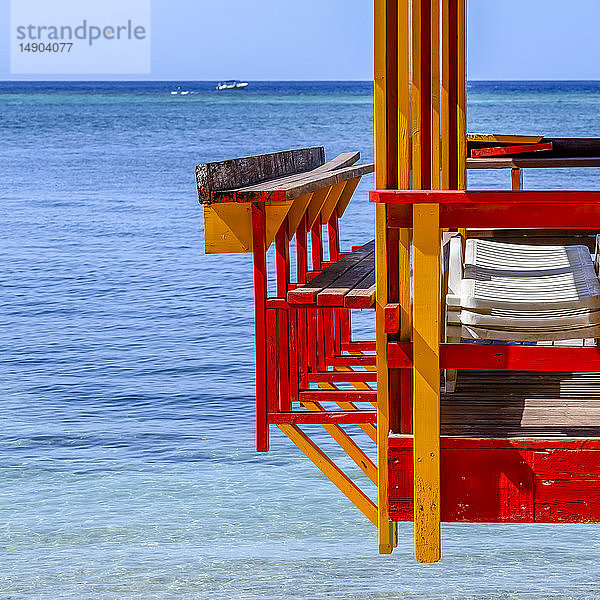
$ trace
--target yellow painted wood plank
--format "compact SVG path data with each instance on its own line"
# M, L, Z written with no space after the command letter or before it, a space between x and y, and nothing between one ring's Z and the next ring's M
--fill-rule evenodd
M265 214L265 248L268 249L273 242L277 233L281 227L293 204L293 200L282 202L273 202L264 204Z
M337 208L337 214L338 218L342 217L360 181L360 178L354 178L356 179L346 180L346 185L339 200Z
M308 193L293 200L293 204L287 216L288 222L288 238L292 239L296 232L301 220L305 213L312 198L314 193Z
M388 337L385 331L384 310L387 303L388 289L387 244L387 213L385 204L375 204L375 262L376 284L376 341L377 385L377 433L378 441L377 445L378 484L378 516L379 552L383 554L391 553L393 549L391 523L389 518L388 479L389 410L389 373L387 357L387 345Z
M377 507L370 499L298 426L292 425L279 425L280 429L334 484L373 524L377 525Z
M439 351L440 279L440 251L439 204L415 204L413 208L413 379L414 487L414 521L415 555L419 562L436 562L440 557L440 386Z
M343 181L330 187L328 193L321 211L322 215L322 221L324 224L328 222L333 213L336 209L342 194L346 186L347 181Z
M316 191L312 196L307 209L307 229L309 232L319 216L329 192L329 188L325 188Z
M440 0L430 0L431 4L431 22L430 29L431 51L430 82L431 88L431 116L430 120L431 130L431 189L435 190L440 189L440 168L441 170L440 157L441 148L440 139L440 24Z
M252 251L252 236L251 203L224 203L204 206L204 216L205 254L229 253L243 253Z
M241 203L217 203L205 206L204 214L205 218L205 250L206 254L252 252L252 230L251 203ZM266 249L272 244L276 234L283 223L292 205L293 201L265 203L266 225Z
M324 428L338 444L375 485L378 485L377 467L352 438L339 425L323 424ZM302 405L312 412L325 412L325 408L318 402L302 402Z

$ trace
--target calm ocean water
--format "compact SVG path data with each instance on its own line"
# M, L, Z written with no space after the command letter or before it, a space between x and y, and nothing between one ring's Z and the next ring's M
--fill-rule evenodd
M444 525L444 560L428 567L413 562L411 525L400 525L399 547L391 557L378 557L375 530L326 479L275 431L270 455L254 453L251 259L246 255L203 256L203 215L197 203L193 169L197 163L307 145L325 145L328 156L359 148L366 160L373 160L371 86L367 83L253 83L245 93L216 93L209 84L180 82L190 96L171 96L172 83L0 84L1 279L0 526L0 598L94 598L321 599L600 599L600 529L596 526ZM469 130L571 136L600 136L600 83L474 83L469 86ZM370 239L374 225L366 194L374 180L365 178L341 226L344 246ZM527 188L600 189L600 169L526 173ZM508 188L508 173L476 173L471 187ZM357 333L364 336L373 326L367 313L358 318Z

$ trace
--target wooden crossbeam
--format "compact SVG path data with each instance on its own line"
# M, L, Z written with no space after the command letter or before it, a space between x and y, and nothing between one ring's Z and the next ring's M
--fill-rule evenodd
M312 440L298 427L294 425L278 425L281 430L332 482L374 525L377 525L377 507L373 502Z
M352 438L338 425L328 425L324 424L323 427L357 465L369 478L377 486L377 467ZM302 405L312 412L325 412L325 409L317 402L302 402Z

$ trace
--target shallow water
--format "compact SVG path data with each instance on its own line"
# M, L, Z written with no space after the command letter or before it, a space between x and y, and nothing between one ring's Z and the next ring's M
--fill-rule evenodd
M0 513L0 598L189 598L532 599L600 597L600 530L597 526L491 525L445 525L443 562L421 566L412 559L411 525L400 525L399 547L390 558L377 556L375 529L275 430L269 455L254 453L251 259L246 255L203 256L202 213L197 204L193 169L197 163L294 147L324 144L329 157L354 148L373 160L371 86L367 83L254 83L245 93L217 94L210 84L177 83L197 93L184 97L170 96L171 84L0 84L1 259L1 294ZM476 83L469 86L469 130L571 136L600 136L600 83L542 84ZM374 179L366 177L342 222L343 247L372 238L372 208L366 200ZM527 188L600 189L600 169L525 173ZM471 187L508 188L509 173L472 173ZM357 335L371 331L370 313L358 317ZM316 428L311 428L329 451L334 449Z

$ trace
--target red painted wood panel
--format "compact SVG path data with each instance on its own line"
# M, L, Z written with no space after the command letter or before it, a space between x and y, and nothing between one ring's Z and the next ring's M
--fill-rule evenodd
M331 390L312 390L310 391L301 391L299 401L338 402L376 402L376 391L372 390Z
M587 450L550 449L543 451L535 452L534 457L534 469L536 478L545 479L600 479L600 451ZM600 480L598 483L600 487Z
M337 371L330 371L326 372L309 373L307 377L309 382L376 382L377 378L376 372L356 371L339 372Z
M326 360L327 366L376 366L376 357L373 355L364 355L360 356L346 356L334 357Z
M596 480L580 480L574 479L566 480L537 480L535 484L535 522L600 522L600 482Z
M353 411L349 412L338 411L334 412L286 412L272 413L268 415L269 423L274 424L353 424L376 423L377 415L375 411Z
M347 341L342 343L342 349L346 351L375 352L376 348L375 342L371 342L369 341L365 342L357 341Z
M600 439L578 440L526 440L447 438L443 437L441 447L442 520L453 522L600 522ZM412 520L413 511L412 500L412 461L411 436L390 438L389 461L389 487L390 515L393 520Z
M533 485L533 472L528 464L527 451L500 449L482 450L458 449L442 450L441 469L442 502L441 506L442 520L448 522L532 522L534 517ZM413 495L412 484L412 450L390 448L390 516L392 520L412 520L413 511L412 500Z
M559 371L600 372L600 347L573 347L485 345L463 343L461 344L440 344L440 368L451 368L476 370L542 371L546 372ZM390 368L412 368L412 345L408 343L399 343L393 342L388 345L388 363Z
M471 151L471 158L499 156L528 153L533 152L550 151L554 148L552 142L546 142L545 143L518 145L491 147L475 149Z
M470 228L532 228L545 229L552 228L567 229L598 228L600 224L600 205L596 203L583 203L576 205L571 203L557 204L549 203L545 205L537 203L526 203L516 206L512 203L495 203L473 204L465 203L463 204L441 204L440 209L440 227L447 228L465 227ZM410 204L395 204L389 206L388 219L388 228L412 228L412 212ZM511 192L517 194L522 192Z
M399 331L400 321L400 305L397 303L388 303L384 308L384 327L386 333L394 334Z
M551 203L556 204L563 204L567 203L576 204L587 203L600 205L600 191L479 191L447 190L443 191L435 190L376 190L369 193L370 202L381 202L394 204L436 203L445 204L473 204L477 205L497 203L519 205L536 203L541 204Z

